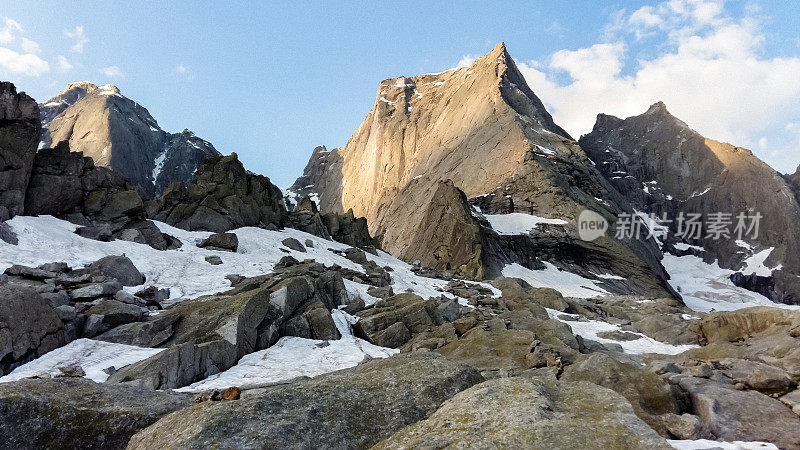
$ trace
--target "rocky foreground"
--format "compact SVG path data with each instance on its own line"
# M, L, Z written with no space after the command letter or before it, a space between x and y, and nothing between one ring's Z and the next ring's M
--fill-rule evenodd
M440 296L427 298L411 292L392 292L406 276L374 263L374 255L344 245L339 257L361 270L295 259L318 244L288 238L280 245L286 253L271 273L253 277L231 276L234 288L222 293L175 301L156 288L142 288L145 278L126 256L107 256L81 269L57 262L36 267L9 266L0 284L3 373L0 385L0 440L12 448L273 448L365 448L494 447L573 448L671 448L668 440L766 441L783 448L800 448L800 344L800 312L764 307L708 314L692 312L675 300L611 295L590 299L565 297L553 289L532 287L522 280L501 277L488 284L468 282L430 269L410 268L439 284ZM278 354L261 353L288 340L308 341L317 350L352 342L364 351L353 361L326 367L308 355L299 357L319 366L305 375L264 380L264 373L246 372L247 355L263 355L256 364L266 364ZM236 232L196 242L197 250L225 256ZM102 344L73 361L53 359L51 351L89 342ZM367 286L370 294L353 295L353 284ZM155 253L176 252L135 244ZM149 350L131 358L133 349Z

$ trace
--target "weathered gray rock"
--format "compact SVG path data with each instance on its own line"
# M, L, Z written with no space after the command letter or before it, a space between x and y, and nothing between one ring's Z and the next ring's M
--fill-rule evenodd
M143 316L142 308L133 304L123 303L117 300L101 299L85 312L88 315L103 315L105 323L112 327L127 323L140 321Z
M89 285L80 287L69 292L70 297L75 301L85 301L88 299L92 299L104 296L112 296L122 289L122 285L118 282L114 280L108 282L87 284Z
M406 330L413 334L422 332L442 324L444 320L434 300L424 300L415 294L403 293L376 303L373 307L359 313L360 320L353 327L355 335L373 342L376 337L385 343L390 341L395 342L394 337L389 340L389 336L405 336L403 330L397 326L388 334L376 335L397 323L403 323Z
M366 448L405 426L423 419L433 412L447 399L482 380L474 369L429 355L414 355L375 360L351 369L324 375L311 379L245 393L241 400L229 402L206 402L167 416L131 439L128 449L157 448L204 448L212 445L223 448L244 448L261 447L266 442L277 448Z
M8 373L16 367L59 347L67 344L67 336L62 321L57 313L47 300L43 299L36 291L28 287L11 284L0 285L0 374Z
M87 271L94 275L104 276L115 279L120 282L123 286L135 286L145 283L145 278L134 265L128 257L123 256L106 256L94 262L88 266Z
M178 304L153 317L148 317L142 325L132 324L105 333L100 339L127 344L146 343L168 349L157 355L121 369L109 378L109 382L136 384L155 389L164 389L181 387L230 368L243 356L272 345L287 332L286 323L294 317L301 316L304 321L294 322L288 326L293 331L306 329L304 337L322 339L335 339L339 336L328 310L347 303L344 285L340 275L312 264L301 264L288 268L285 273L268 275L249 280L226 293L203 297Z
M235 233L214 233L198 244L198 247L222 250L236 252L238 248L238 238Z
M125 448L131 436L170 412L191 406L192 400L191 395L162 391L144 391L129 387L105 383L96 383L84 378L59 378L55 379L32 379L0 384L0 441L5 448L27 449L89 448L118 449Z
M33 163L41 133L40 115L39 108L35 101L23 92L17 93L16 87L11 82L0 82L0 222L22 213L24 209L26 192L32 169Z
M545 382L519 377L487 381L457 394L428 418L404 429L376 445L375 449L446 448L503 448L568 449L584 448L667 449L673 448L634 414L630 405L623 397L608 389L588 383Z
M754 441L771 442L781 448L800 448L800 418L781 402L755 391L738 391L731 385L683 375L677 375L670 378L672 382L688 393L694 413L701 418L706 427L717 439L727 441Z
M192 181L188 183L174 183L167 187L162 195L152 206L151 217L183 229L222 232L245 226L274 226L281 227L290 223L280 190L271 183L267 177L247 172L235 153L229 156L209 155L203 163L199 165Z
M293 238L287 238L280 241L283 245L290 249L301 252L306 252L306 248L297 239Z
M662 435L667 435L667 430L660 415L669 414L675 414L679 413L678 405L674 397L669 384L654 373L633 365L620 362L604 354L595 353L580 358L580 360L571 365L566 367L560 379L564 381L587 381L610 389L624 396L632 405L636 415Z
M221 258L217 255L209 255L205 257L206 262L207 262L212 265L221 265L223 262Z

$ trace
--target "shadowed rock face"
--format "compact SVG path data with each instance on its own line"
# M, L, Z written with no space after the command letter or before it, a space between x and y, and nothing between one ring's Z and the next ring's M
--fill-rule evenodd
M290 190L305 194L316 193L322 212L352 209L355 215L366 217L373 234L382 235L381 245L407 261L417 261L473 277L496 276L505 264L518 263L534 268L538 259L558 260L562 256L569 257L567 263L591 259L594 266L609 266L608 261L626 261L603 269L634 280L629 291L668 293L655 242L622 243L611 239L585 243L578 238L576 220L582 209L593 209L610 219L620 212L633 210L596 169L575 141L555 123L527 84L502 43L494 49L468 67L412 77L393 78L381 82L373 108L345 146L327 153L316 149L304 173ZM494 238L489 226L471 206L456 214L456 191L441 189L445 179L484 213L497 214L516 212L566 220L560 241L553 241L552 234L533 238ZM429 236L419 236L419 230L430 230ZM559 251L565 241L572 250ZM596 256L589 258L577 255L588 253ZM403 208L404 201L414 207Z
M59 94L41 105L41 120L44 130L42 137L42 147L51 147L61 141L69 141L71 148L93 158L98 166L110 167L132 181L144 196L151 197L159 195L169 183L176 181L189 181L197 167L208 154L219 154L211 144L197 137L188 130L173 134L163 131L155 120L144 107L122 95L115 86L108 85L99 87L89 82L71 83Z
M272 184L267 177L247 172L235 153L227 156L210 155L198 168L191 183L175 183L169 186L161 197L153 203L150 214L153 218L187 230L203 230L222 232L245 226L264 226L271 225L281 227L290 223L280 190Z
M736 224L735 215L742 213L762 213L758 238L746 235L743 239L753 250L736 243L737 236L716 240L703 235L701 239L687 243L704 247L708 261L718 260L722 267L737 270L744 269L743 260L765 249L774 248L764 263L769 268L783 267L774 272L775 278L770 296L775 300L793 302L800 301L800 292L796 276L800 270L800 207L791 184L798 176L785 178L745 149L705 138L669 113L664 104L659 102L651 106L644 114L624 119L600 114L591 133L581 138L580 144L610 182L640 210L659 214L666 213L673 219L680 213L701 213L706 220L709 214L717 212L733 213L732 232Z
M39 123L39 108L35 101L23 92L17 93L15 86L9 82L0 82L0 222L23 212L26 188L31 172L38 142L41 134L41 127Z

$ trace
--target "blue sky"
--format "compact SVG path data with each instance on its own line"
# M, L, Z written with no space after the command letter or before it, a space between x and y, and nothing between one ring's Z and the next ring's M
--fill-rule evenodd
M795 1L672 0L661 2L532 1L528 2L336 2L237 2L234 6L219 2L41 2L28 0L0 5L0 75L43 102L70 82L84 80L118 85L123 94L146 106L164 129L175 132L187 127L225 153L237 152L248 168L271 177L278 186L286 187L299 175L315 145L343 146L373 105L378 84L384 78L446 70L488 51L499 41L504 41L531 85L557 119L575 137L590 130L595 115L601 111L624 117L643 112L649 104L662 99L673 113L706 136L749 148L782 172L793 171L800 162L800 8Z

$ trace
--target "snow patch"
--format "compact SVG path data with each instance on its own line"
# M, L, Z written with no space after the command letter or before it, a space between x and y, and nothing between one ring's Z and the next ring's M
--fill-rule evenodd
M528 269L516 263L506 265L502 270L502 275L506 277L520 278L525 281L533 287L545 287L552 288L569 297L584 298L591 298L601 296L608 293L593 281L576 274L560 270L555 266L548 262L544 262L546 269L540 270L534 270Z
M144 348L140 347L81 338L46 354L17 368L9 374L0 378L0 382L6 382L15 381L45 372L54 377L62 372L57 368L75 365L79 365L86 373L85 377L97 382L105 382L109 376L104 370L113 367L117 369L143 360L159 353L166 349L158 348Z
M170 299L189 299L225 291L231 287L225 275L234 274L250 277L272 272L274 265L284 256L291 255L299 260L312 259L327 266L336 265L363 273L363 267L336 253L348 249L348 245L324 239L295 229L287 228L281 231L273 231L254 227L246 227L233 230L239 241L239 249L236 253L198 248L196 242L209 236L211 232L182 230L157 221L153 221L161 231L175 237L183 243L181 249L160 251L143 244L120 240L105 242L84 238L74 233L77 225L49 216L16 216L7 223L18 236L19 245L12 245L0 240L0 272L15 264L35 267L48 262L62 261L74 268L83 267L105 256L125 254L146 277L143 287L127 287L128 291L135 292L144 287L153 286L170 289ZM412 292L426 299L443 295L449 298L456 298L451 294L443 292L448 281L418 276L410 270L412 266L379 250L377 255L366 254L367 258L381 266L391 268L392 285L394 292ZM310 240L314 246L307 248L305 253L284 248L280 241L290 237L303 242ZM367 285L347 282L348 289L356 291L367 303L375 298L366 295ZM224 263L211 266L204 258L211 255L219 256ZM499 296L499 291L487 284L481 284Z
M665 253L662 264L670 276L669 284L680 293L687 307L697 312L724 311L730 311L755 306L767 306L796 309L800 307L774 303L764 296L749 290L736 286L729 278L734 271L721 268L717 262L710 264L704 262L702 258L693 255L677 256Z
M672 355L676 355L697 347L696 345L675 345L664 343L648 337L640 333L632 333L640 336L639 339L628 341L620 341L599 337L598 334L605 332L622 331L620 326L601 321L593 320L584 320L582 316L578 315L563 313L559 311L546 308L549 316L552 318L567 324L572 328L573 334L605 344L619 344L625 353L633 354L654 353ZM575 319L577 320L568 320L568 318Z
M740 441L724 442L703 439L699 440L668 440L669 444L676 449L681 450L778 450L778 447L771 443L759 442L746 442Z
M368 356L372 358L384 358L399 353L399 350L376 346L366 341L350 336L344 336L339 340L324 341L294 337L283 337L272 347L246 355L232 368L198 382L176 390L182 392L194 392L212 389L225 389L232 386L247 387L289 380L299 377L311 377L356 366Z
M529 214L521 213L512 213L508 214L488 215L483 216L489 221L492 228L500 235L520 235L529 233L537 226L541 224L561 225L565 225L569 222L561 219L555 219L545 218Z

